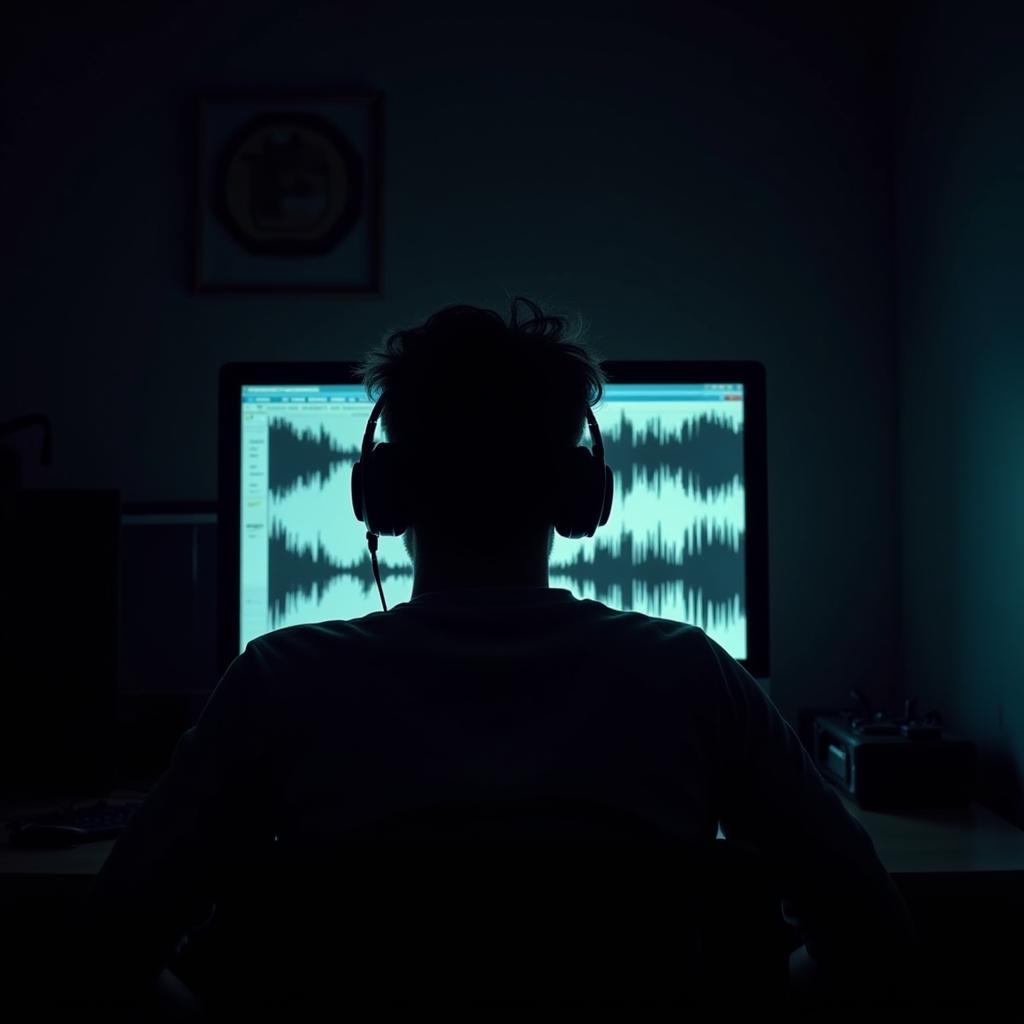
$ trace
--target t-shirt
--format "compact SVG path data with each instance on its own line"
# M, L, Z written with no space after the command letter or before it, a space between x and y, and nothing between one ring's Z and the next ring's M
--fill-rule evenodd
M778 869L784 891L806 931L809 949L825 959L847 955L857 920L891 939L908 934L907 914L867 835L819 774L795 735L753 677L698 627L618 609L555 588L515 586L431 592L362 618L283 628L251 641L223 677L195 726L185 733L163 778L115 847L101 878L100 894L138 906L185 891L208 855L199 822L242 805L257 807L255 828L337 837L382 819L434 805L540 795L589 801L628 811L683 839L713 840L717 833L755 846Z

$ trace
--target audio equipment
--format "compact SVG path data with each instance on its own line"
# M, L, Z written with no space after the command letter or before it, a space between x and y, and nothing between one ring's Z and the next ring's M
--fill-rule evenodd
M934 713L920 718L913 713L914 700L909 700L903 717L847 710L815 715L811 748L813 758L822 774L867 809L905 808L964 804L970 800L975 780L976 751L973 743L951 737L944 731L940 717Z

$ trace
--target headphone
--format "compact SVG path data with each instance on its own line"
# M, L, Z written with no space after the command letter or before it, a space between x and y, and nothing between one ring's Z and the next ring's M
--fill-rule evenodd
M377 560L377 542L380 535L399 536L410 527L412 514L401 452L397 444L386 442L374 443L374 437L385 399L382 394L373 407L364 432L359 459L352 467L351 484L351 501L356 518L365 524L373 572L383 607L387 611ZM605 463L603 439L591 409L586 407L586 416L593 447L577 446L569 450L556 475L558 481L553 518L554 527L561 536L572 539L593 536L597 529L608 522L614 491L612 471Z

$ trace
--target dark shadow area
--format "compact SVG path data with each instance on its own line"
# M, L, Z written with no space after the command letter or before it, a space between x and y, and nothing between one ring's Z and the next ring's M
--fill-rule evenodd
M698 2L569 7L158 0L146 5L22 6L0 32L0 180L8 253L0 293L0 998L12 1020L56 1014L135 1020L215 1020L375 1008L695 1006L710 1012L1017 1007L1024 889L1024 503L1020 262L1024 14L1008 5Z

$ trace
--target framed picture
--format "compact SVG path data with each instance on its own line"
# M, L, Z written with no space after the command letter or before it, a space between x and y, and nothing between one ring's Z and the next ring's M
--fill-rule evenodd
M229 95L201 97L198 104L194 276L194 289L203 293L381 294L381 183L383 96L378 93L331 96Z

